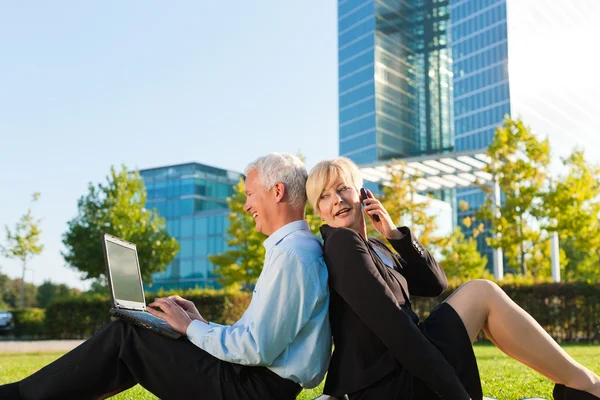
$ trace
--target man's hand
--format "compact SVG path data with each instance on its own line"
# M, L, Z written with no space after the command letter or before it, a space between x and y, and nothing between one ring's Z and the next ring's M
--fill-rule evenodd
M147 311L156 316L163 319L177 332L185 336L188 327L192 320L190 314L172 298L157 298L147 307ZM202 318L193 304L192 304L195 314L200 317L193 319L198 319L206 323ZM156 309L160 306L160 310ZM182 300L186 301L188 300L180 299Z
M191 320L199 320L205 323L208 323L201 315L193 302L182 298L177 295L167 297L172 300L182 308L190 316Z

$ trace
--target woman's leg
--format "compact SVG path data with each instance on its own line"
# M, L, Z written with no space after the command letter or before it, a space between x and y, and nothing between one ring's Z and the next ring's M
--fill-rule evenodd
M481 280L476 280L464 284L446 300L457 312L465 325L472 343L482 328L488 336L497 347L506 354L528 366L555 382L577 389L587 391L600 397L600 377L578 363L569 356L531 316L510 299L500 287L491 281Z

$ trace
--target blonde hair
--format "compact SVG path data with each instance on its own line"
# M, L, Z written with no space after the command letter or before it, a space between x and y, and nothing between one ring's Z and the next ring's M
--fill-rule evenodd
M306 189L308 200L317 215L319 215L318 205L322 192L332 184L337 178L342 178L346 183L351 185L358 191L363 185L363 180L356 164L346 157L337 157L337 158L320 162L312 168L309 174L306 185Z

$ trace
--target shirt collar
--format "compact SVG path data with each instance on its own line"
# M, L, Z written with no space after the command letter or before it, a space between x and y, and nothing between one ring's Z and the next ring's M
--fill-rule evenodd
M265 240L263 243L267 253L275 246L279 243L287 236L292 233L296 231L303 230L310 231L308 224L305 220L298 220L287 224L278 229Z

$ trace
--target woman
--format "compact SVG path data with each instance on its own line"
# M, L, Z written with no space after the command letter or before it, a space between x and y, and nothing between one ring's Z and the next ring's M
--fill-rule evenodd
M517 305L493 281L477 280L464 284L442 303L421 324L411 308L410 295L436 297L448 287L444 271L406 227L397 228L380 202L367 190L367 198L362 199L359 193L362 183L358 169L350 160L342 157L318 163L309 174L307 192L310 203L326 224L321 229L331 289L330 318L335 348L330 365L324 392L336 396L347 394L352 399L482 399L482 389L472 345L481 329L503 352L556 382L554 392L555 400L600 399L600 377L579 364L560 348L535 320ZM364 211L375 227L399 254L392 253L382 241L367 238Z

